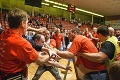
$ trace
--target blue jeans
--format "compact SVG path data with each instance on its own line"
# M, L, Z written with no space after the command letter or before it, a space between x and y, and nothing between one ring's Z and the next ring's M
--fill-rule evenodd
M107 71L103 72L96 71L94 74L94 72L92 73L93 72L88 73L83 76L84 80L109 80L109 77Z
M45 71L49 71L55 78L57 80L62 80L59 74L59 72L57 68L56 67L48 66L45 65L41 66L39 65L37 70L33 78L31 79L34 80L38 80Z

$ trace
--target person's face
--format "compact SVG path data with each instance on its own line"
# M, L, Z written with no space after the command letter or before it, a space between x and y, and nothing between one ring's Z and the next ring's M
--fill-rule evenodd
M70 30L68 33L68 37L71 42L73 41L75 34L74 36L74 32L73 34Z
M37 40L36 43L37 45L42 46L43 46L45 41L45 37L42 35L40 40Z
M99 33L97 34L100 41L103 42L102 38L103 40L103 38L101 34Z
M116 35L119 36L120 36L120 30L116 30Z
M25 34L27 30L28 26L28 20L24 22L23 20L23 26L22 24L23 28L23 34Z
M46 39L49 39L50 37L50 32L48 31L46 31L44 35Z
M56 32L58 35L60 33L60 29L59 28Z
M97 32L97 28L93 28L93 32L97 33L95 32Z
M41 36L41 39L39 41L39 45L43 46L45 41L45 37L43 36Z

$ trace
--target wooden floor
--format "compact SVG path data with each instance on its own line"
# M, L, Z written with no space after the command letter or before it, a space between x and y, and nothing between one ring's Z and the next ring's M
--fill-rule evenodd
M35 73L38 66L36 63L32 63L32 65L31 63L28 69L28 74L29 80L33 80L32 79ZM71 60L70 65L72 67L72 71L68 71L68 73L66 79L67 80L76 80L76 77L74 69L73 63ZM55 79L51 74L51 72L50 74L47 70L41 77L39 80L55 80ZM60 64L67 65L68 60L66 59L61 59L60 62ZM64 73L61 73L66 70L60 69L59 68L59 72L62 79L64 78ZM79 71L79 78L82 80L84 80L82 78L83 74ZM77 68L77 70L78 70L78 69Z

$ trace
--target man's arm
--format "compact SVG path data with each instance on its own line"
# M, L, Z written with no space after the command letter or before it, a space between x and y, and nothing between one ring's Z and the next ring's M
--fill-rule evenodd
M73 58L74 56L74 54L68 51L57 51L57 53L60 57L65 58Z
M91 61L101 63L105 61L108 57L105 53L101 52L97 53L79 53L79 55Z
M70 66L66 66L62 65L56 61L54 60L50 61L52 60L49 61L45 64L48 65L46 64L59 68L67 70L71 70L71 67Z
M41 53L38 54L40 54L37 59L34 61L40 65L42 65L46 62L50 60L50 55L45 52L42 52L43 55L41 55ZM44 53L45 54L43 54L43 53Z
M46 28L44 27L38 29L30 27L28 27L27 30L30 31L34 31L42 34L44 30L45 32Z

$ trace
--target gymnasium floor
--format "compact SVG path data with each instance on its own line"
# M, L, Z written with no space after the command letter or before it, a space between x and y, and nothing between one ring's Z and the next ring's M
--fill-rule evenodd
M28 74L29 80L33 80L32 79L35 73L38 66L36 63L32 63L32 65L31 63L28 69ZM74 69L73 63L71 60L70 65L72 67L72 71L68 71L68 73L66 79L67 80L76 80L76 77ZM42 77L38 80L55 80L55 79L52 75L52 74L47 71L41 76ZM61 64L66 65L67 65L68 60L66 59L61 59L60 62ZM59 68L59 72L62 79L64 78L64 73L61 73L66 71L64 70ZM79 76L81 80L82 80L82 78L83 74L79 71Z

